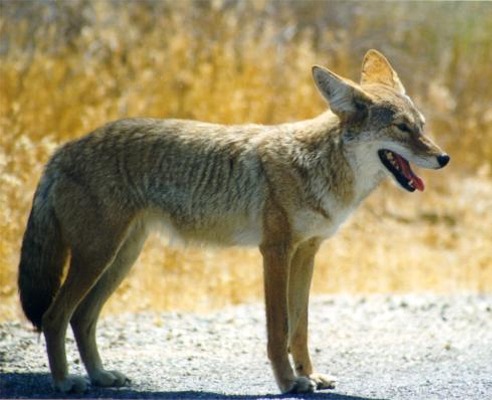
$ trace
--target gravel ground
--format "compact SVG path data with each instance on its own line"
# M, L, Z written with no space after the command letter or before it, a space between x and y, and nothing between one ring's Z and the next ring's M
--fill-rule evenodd
M305 397L336 400L373 399L492 399L492 295L426 296L407 296L335 296L314 298L310 311L312 356L320 372L338 375L339 383L335 390L319 392ZM99 343L107 368L124 371L132 380L131 386L118 389L93 389L84 395L68 396L74 398L150 398L173 399L195 398L208 399L274 398L279 397L267 360L265 345L264 311L261 303L233 307L203 315L184 313L158 313L124 314L101 319L99 326ZM12 322L0 324L0 398L42 398L65 397L51 391L43 338L32 332L27 323ZM72 373L84 373L71 335L67 346Z

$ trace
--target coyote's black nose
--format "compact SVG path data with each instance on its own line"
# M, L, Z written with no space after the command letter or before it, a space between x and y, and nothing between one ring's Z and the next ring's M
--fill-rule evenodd
M445 154L437 157L438 162L441 168L442 167L446 166L449 162L451 157L446 154Z

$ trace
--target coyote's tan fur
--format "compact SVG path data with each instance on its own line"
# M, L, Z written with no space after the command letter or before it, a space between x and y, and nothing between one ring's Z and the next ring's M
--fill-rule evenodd
M306 392L334 386L334 378L315 372L309 355L307 341L308 302L314 257L322 241L334 234L339 226L369 193L389 174L407 191L423 190L423 181L411 171L408 160L422 167L438 169L450 160L423 132L424 119L405 92L397 75L383 55L371 49L364 58L360 85L343 78L321 67L313 67L314 82L330 106L330 110L311 120L274 126L249 125L229 126L181 120L129 119L113 122L61 147L47 165L36 192L22 246L19 276L20 295L25 314L45 335L50 367L56 389L65 392L87 390L86 379L68 375L64 341L68 323L72 326L78 347L92 384L103 386L121 386L129 381L121 372L104 370L96 345L96 324L101 308L126 275L140 252L152 222L159 221L174 235L186 242L204 242L226 245L259 245L263 260L269 358L281 392ZM63 267L69 254L71 263L62 284Z

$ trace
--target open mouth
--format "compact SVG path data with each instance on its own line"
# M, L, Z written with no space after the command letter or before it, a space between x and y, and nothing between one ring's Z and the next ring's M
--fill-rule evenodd
M398 154L389 150L383 149L378 151L378 154L383 164L392 174L401 186L408 191L413 192L416 190L423 191L424 189L424 183L421 178L416 175L412 170L409 163L405 158Z

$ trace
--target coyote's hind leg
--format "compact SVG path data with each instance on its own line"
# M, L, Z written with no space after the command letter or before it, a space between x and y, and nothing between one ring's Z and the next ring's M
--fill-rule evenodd
M72 392L84 392L87 388L87 384L84 378L69 376L65 348L65 338L68 324L78 306L96 284L114 259L123 242L127 238L129 225L131 219L129 213L122 210L116 215L109 209L103 208L100 202L95 198L87 195L87 190L75 182L61 176L54 191L56 215L62 231L64 240L71 252L71 258L67 276L50 306L43 316L42 323L42 329L45 337L49 363L55 389L65 393Z
M130 231L128 236L119 250L115 258L96 284L77 308L71 320L72 328L76 339L80 354L93 385L105 387L114 386L123 386L131 382L125 375L117 371L109 371L104 369L97 347L96 336L96 327L98 318L103 305L120 284L131 268L140 253L147 236L145 228L138 222Z
M73 392L83 392L88 388L84 378L68 375L68 371L65 347L65 343L66 329L74 311L77 306L101 275L110 259L105 259L97 260L83 257L73 251L70 268L66 279L50 307L44 315L42 323L43 331L45 337L50 367L53 379L55 389L64 393Z

